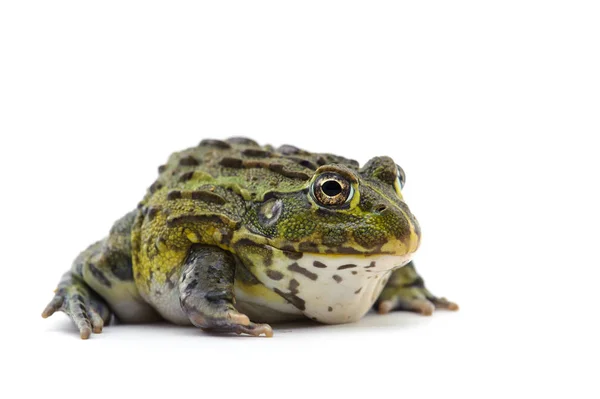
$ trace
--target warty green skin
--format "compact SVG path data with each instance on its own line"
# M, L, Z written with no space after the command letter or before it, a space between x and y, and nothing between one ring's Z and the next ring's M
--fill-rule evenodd
M244 138L232 138L225 141L204 139L198 146L171 155L167 163L159 168L159 176L136 209L116 221L107 238L92 245L80 254L61 281L54 297L42 314L46 318L57 310L66 312L77 325L83 339L100 330L113 313L120 321L135 323L165 319L178 324L192 324L208 330L272 336L271 326L257 322L275 322L307 317L325 323L340 323L358 320L374 304L381 314L397 309L431 314L435 308L456 309L458 305L430 294L410 261L420 242L420 226L402 198L403 172L389 157L375 157L360 168L357 162L336 155L312 153L288 145L275 149ZM347 200L335 204L323 203L318 183L328 180L328 175L340 180L345 191L336 197Z

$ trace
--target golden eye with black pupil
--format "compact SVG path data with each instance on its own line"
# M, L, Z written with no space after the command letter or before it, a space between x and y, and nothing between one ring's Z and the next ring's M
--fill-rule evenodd
M340 206L351 200L354 191L350 183L343 177L335 173L324 173L315 180L312 186L312 192L313 196L318 203L323 206Z

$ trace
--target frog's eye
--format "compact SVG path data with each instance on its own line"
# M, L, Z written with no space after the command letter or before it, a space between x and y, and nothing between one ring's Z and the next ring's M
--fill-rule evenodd
M405 178L405 173L401 167L399 166L397 166L397 183L400 189L404 188L406 176Z
M312 195L319 204L323 206L337 206L342 205L349 201L352 198L354 190L351 184L343 177L335 173L323 173L313 182L312 189Z

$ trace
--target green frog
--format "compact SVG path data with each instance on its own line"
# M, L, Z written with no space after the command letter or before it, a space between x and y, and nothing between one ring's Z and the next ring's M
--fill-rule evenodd
M213 332L273 336L272 327L268 324L306 318L322 323L333 324L359 321L373 306L381 314L397 309L431 315L434 309L459 309L456 304L430 293L415 268L412 259L419 246L421 235L419 224L403 199L404 171L388 156L373 157L361 167L356 161L337 155L309 152L290 145L262 147L249 138L235 137L225 140L202 140L198 146L174 153L158 170L159 175L136 208L115 222L107 237L91 245L76 258L70 270L64 274L42 316L48 317L58 310L65 312L75 323L83 340L101 331L113 316L123 323L144 323L164 319L180 325L193 325Z

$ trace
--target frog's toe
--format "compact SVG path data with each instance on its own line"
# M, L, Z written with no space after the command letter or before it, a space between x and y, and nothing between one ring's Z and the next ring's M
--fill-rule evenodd
M254 336L259 336L263 334L268 337L273 337L273 329L267 324L259 324L251 322L249 318L244 314L240 313L234 309L229 309L223 312L217 312L209 317L196 313L189 314L191 322L204 330L209 331L227 333L246 334Z
M273 337L273 330L271 326L267 324L257 324L252 322L247 325L240 325L236 326L235 331L238 334L242 334L242 333L254 336L259 336L263 334L267 337Z
M42 318L47 318L54 314L57 310L60 310L62 305L64 301L64 298L60 295L55 295L48 305L46 307L42 313Z
M434 304L436 309L447 309L452 311L456 311L459 310L459 306L456 303L449 301L445 298L444 297L440 298L433 297L428 299Z
M249 318L244 314L234 310L227 312L226 320L228 320L223 327L223 332L231 331L240 334L246 334L254 336L259 336L263 334L267 337L273 337L273 330L269 324L259 324L251 322Z
M101 333L104 326L104 321L100 315L97 311L93 309L89 309L88 312L89 317L89 321L91 322L92 327L92 331L97 334Z
M426 288L403 288L389 287L384 290L379 299L377 305L377 309L380 314L385 314L395 310L400 310L416 312L426 316L432 315L435 309L439 309L458 310L459 308L456 303L449 301L445 298L440 298L433 296Z

